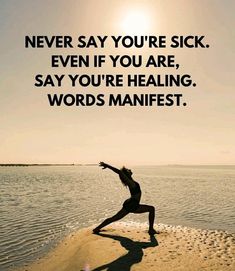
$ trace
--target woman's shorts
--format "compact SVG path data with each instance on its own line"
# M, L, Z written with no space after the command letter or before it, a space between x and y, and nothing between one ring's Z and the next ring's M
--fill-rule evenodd
M123 207L126 211L131 212L133 212L137 210L139 206L139 201L135 199L131 198L127 199L123 204Z

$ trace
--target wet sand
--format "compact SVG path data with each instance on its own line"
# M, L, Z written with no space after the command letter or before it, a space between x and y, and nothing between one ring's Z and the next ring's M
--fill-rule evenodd
M159 224L154 227L161 232L150 238L147 232L147 224L118 222L107 227L99 234L92 234L92 227L79 230L69 236L44 258L39 260L31 265L20 269L26 271L93 271L105 270L114 271L142 271L146 270L151 271L162 270L166 271L179 270L191 271L206 270L224 270L229 271L235 270L235 235L222 231L203 230L177 226L171 226Z

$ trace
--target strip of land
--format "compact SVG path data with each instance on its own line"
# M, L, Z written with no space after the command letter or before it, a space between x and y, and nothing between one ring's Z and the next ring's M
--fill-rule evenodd
M147 225L136 223L114 223L98 234L92 234L92 228L86 228L70 235L45 257L29 266L26 266L19 270L30 271L99 271L103 270L118 271L154 271L158 270L171 271L193 271L204 270L217 271L215 270L226 271L235 270L235 235L227 232L195 229L178 226L172 226L159 224L154 227L161 232L153 236L149 236L147 232Z

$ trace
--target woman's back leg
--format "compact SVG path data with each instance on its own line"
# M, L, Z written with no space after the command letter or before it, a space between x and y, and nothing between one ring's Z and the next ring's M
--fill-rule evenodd
M105 220L98 226L93 230L94 233L98 233L100 230L102 228L108 225L109 224L110 224L121 219L126 216L129 212L127 211L123 208L113 216L109 218L108 218Z

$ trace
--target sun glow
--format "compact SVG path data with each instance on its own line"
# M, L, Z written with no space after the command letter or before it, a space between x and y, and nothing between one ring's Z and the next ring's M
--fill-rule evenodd
M139 9L137 10L132 10L128 11L128 13L124 15L121 21L121 27L122 31L126 34L146 34L150 32L151 25L150 14L150 13L144 10Z

